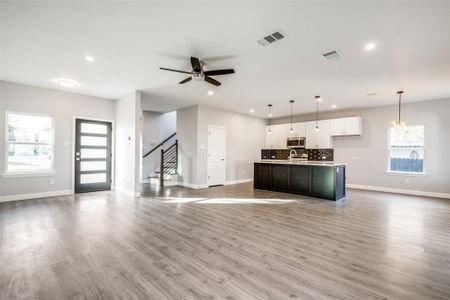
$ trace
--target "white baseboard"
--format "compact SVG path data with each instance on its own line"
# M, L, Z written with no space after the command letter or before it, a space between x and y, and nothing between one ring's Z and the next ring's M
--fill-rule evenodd
M450 199L450 194L448 193L442 193L432 192L413 190L404 189L392 188L376 186L361 185L353 184L347 184L346 187L356 189L375 191L402 194L430 197L441 198Z
M252 182L253 180L253 178L245 178L247 179L242 179L227 181L226 180L225 185L230 185L243 183Z
M0 196L0 202L4 202L22 200L32 199L48 197L61 196L66 195L70 195L74 193L72 190L59 190L61 191L56 191L42 192L36 193L18 194L14 195Z

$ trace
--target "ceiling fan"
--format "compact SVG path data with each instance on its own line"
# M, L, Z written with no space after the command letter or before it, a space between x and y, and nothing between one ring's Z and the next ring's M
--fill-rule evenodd
M192 71L190 72L185 71L166 68L160 67L161 70L163 70L181 73L190 74L190 76L183 80L178 83L183 84L192 80L193 79L196 81L205 81L216 86L222 85L220 82L210 77L210 76L214 76L231 74L235 73L233 69L206 70L205 72L203 69L204 63L199 60L199 59L195 57L191 57L190 59L192 67Z

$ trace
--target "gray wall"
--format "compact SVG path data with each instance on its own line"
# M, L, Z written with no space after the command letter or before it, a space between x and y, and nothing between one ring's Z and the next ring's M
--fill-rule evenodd
M143 154L148 152L165 139L176 131L176 117L177 119L176 111L164 114L156 112L143 111L142 118L142 141ZM158 149L145 158L143 160L142 179L146 179L159 167L160 161L160 149ZM163 145L165 149L171 146L175 141L177 137L175 136Z
M197 169L197 159L198 137L198 107L196 106L189 107L177 110L177 119L176 123L179 148L179 172L178 181L181 183L196 185L198 184L195 174Z
M363 132L361 136L349 137L334 137L335 161L349 163L347 174L348 183L353 184L441 193L450 193L450 157L449 153L450 145L450 99L443 100L409 103L402 106L402 119L408 124L425 124L425 166L427 175L423 177L386 174L387 164L388 129L391 122L397 118L397 106L386 106L374 108L324 112L320 114L320 119L326 119L351 116L361 116L363 120ZM294 122L314 120L315 116L312 114L307 115L298 115L293 118ZM273 124L290 123L289 117L273 119Z
M5 151L5 111L11 111L52 115L54 119L55 133L55 167L56 175L51 177L4 178L0 177L0 192L1 196L58 191L64 191L72 189L72 156L73 120L74 116L112 120L115 119L114 101L54 90L19 84L0 81L0 174L4 174Z
M187 108L177 111L177 134L180 146L182 175L180 176L179 182L195 185L197 187L204 187L207 183L207 155L208 133L208 125L217 125L226 127L227 140L226 141L226 181L230 183L253 178L253 162L259 160L260 156L260 149L264 146L265 140L265 129L266 121L262 119L204 106L192 106Z
M260 159L260 150L265 146L265 131L266 121L263 119L209 107L205 106L198 106L199 111L198 136L199 149L198 156L198 182L201 184L207 184L207 155L208 133L208 125L216 125L226 127L226 181L231 183L235 181L244 180L253 178L254 162Z

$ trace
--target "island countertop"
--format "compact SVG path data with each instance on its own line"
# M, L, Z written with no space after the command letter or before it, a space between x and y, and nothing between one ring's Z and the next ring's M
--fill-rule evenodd
M343 166L347 166L347 163L342 163L331 161L302 161L294 159L282 160L276 160L264 159L262 160L254 162L257 163L278 164L296 165L300 165L319 166L325 166L332 167Z

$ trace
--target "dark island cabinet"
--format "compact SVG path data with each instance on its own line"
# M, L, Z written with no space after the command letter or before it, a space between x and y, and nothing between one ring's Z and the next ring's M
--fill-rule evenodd
M345 197L345 165L312 165L269 163L255 163L254 168L254 188L293 193L331 200L338 200Z

